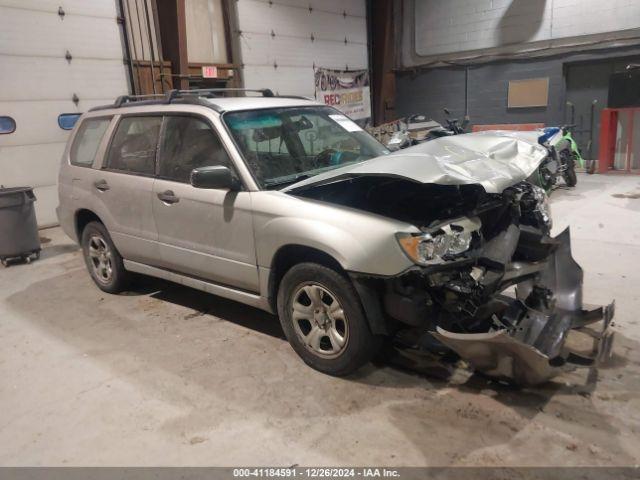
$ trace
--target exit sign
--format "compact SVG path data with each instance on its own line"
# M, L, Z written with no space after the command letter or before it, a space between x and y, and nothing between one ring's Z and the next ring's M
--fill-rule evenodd
M203 66L202 69L202 74L203 78L216 78L218 77L218 73L217 68L216 66Z

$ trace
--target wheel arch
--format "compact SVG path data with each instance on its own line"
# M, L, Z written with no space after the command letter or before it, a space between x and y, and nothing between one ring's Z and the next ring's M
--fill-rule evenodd
M288 270L297 264L306 262L317 263L332 269L346 276L346 272L338 260L328 253L320 249L306 245L298 244L287 244L282 246L275 252L270 266L268 286L268 299L273 311L277 311L277 307L276 302L278 289L282 279Z
M358 296L371 331L375 334L387 334L388 330L381 303L377 292L345 270L338 260L330 254L318 248L299 244L288 244L280 247L274 255L269 272L268 289L268 300L273 312L277 312L277 300L278 290L283 277L293 266L302 263L316 263L334 270L344 276L354 287Z
M83 208L76 211L74 215L74 226L76 237L79 243L81 241L82 233L87 224L93 221L96 221L104 225L104 223L100 217L96 213L91 210Z

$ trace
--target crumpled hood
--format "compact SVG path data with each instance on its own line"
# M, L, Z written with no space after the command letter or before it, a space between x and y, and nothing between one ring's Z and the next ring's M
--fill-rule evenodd
M374 158L360 163L336 169L293 184L282 190L288 192L303 189L311 186L335 182L361 176L380 176L397 177L425 184L455 185L480 184L487 193L501 193L504 189L529 177L537 168L547 154L547 150L536 143L497 131L492 133L468 134L439 138L392 154Z
M476 132L472 135L479 136L497 136L513 138L521 140L534 144L538 144L538 140L540 136L544 134L543 129L538 129L534 130L526 130L522 131L518 130L488 130L484 131Z

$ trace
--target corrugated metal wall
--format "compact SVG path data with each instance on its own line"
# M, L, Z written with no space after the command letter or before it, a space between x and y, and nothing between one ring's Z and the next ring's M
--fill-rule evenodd
M245 87L250 88L270 88L277 93L314 96L314 66L338 69L355 69L368 68L366 5L365 0L238 0L237 4L239 31L233 33L239 36Z
M117 96L128 92L128 88L115 1L111 0L0 0L0 110L0 114L15 118L16 132L0 136L0 184L7 186L29 185L34 187L37 196L36 209L39 224L43 226L57 223L55 208L58 202L56 185L59 164L69 133L58 126L57 119L61 113L83 112L94 106L111 102ZM65 15L58 15L60 6ZM77 104L73 102L74 94L78 99ZM72 58L65 58L67 51Z
M402 46L402 65L408 67L436 61L475 60L492 55L519 54L551 54L556 50L569 48L574 51L582 46L589 47L596 43L608 43L624 41L638 43L640 36L640 2L635 0L497 0L407 0L403 3Z

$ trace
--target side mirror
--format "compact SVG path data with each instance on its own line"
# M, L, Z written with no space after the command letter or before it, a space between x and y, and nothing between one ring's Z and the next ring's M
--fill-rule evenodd
M190 176L190 182L193 187L205 189L226 189L234 191L240 189L240 183L233 175L230 169L224 166L208 166L197 168L192 170Z
M444 108L444 112L446 115L450 115L451 114L449 110L447 109L449 108Z

